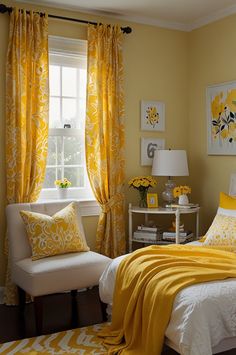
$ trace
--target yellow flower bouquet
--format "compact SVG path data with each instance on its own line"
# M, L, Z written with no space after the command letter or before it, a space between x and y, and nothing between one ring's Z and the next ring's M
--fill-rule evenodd
M189 186L185 185L186 186L176 186L173 190L173 195L175 198L180 196L181 195L186 195L191 193L191 188Z
M173 195L176 199L178 196L178 204L181 205L188 205L189 203L188 196L186 195L191 193L191 188L189 186L185 185L183 186L178 186L173 189Z
M147 207L147 194L148 190L150 187L154 187L157 185L157 181L151 176L139 176L131 179L128 183L129 187L132 187L138 190L140 195L140 201L139 206L142 207Z
M71 186L71 182L66 178L63 179L55 180L54 184L59 188L67 188Z

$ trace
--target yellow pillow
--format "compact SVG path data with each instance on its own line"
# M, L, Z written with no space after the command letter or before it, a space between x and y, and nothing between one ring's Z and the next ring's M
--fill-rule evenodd
M236 198L228 195L222 192L220 192L219 207L224 209L235 210L236 210Z
M212 224L206 234L206 239L203 244L204 245L236 245L236 217L219 214L217 214L214 219Z
M35 260L50 256L72 252L77 252L88 251L90 247L88 247L82 231L79 229L77 213L75 204L71 203L63 209L52 216L42 214L29 211L20 211L20 214L24 222L32 251L32 260Z

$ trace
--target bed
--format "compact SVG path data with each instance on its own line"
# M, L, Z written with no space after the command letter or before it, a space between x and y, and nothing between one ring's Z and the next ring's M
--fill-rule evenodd
M198 284L186 288L179 292L175 299L169 324L165 333L165 343L179 353L183 355L209 355L236 348L236 279L231 278L223 281L216 281ZM127 255L123 255L113 260L107 267L100 278L99 287L99 291L101 300L108 305L107 310L108 315L111 316L112 312L112 301L116 275L116 272L121 261ZM192 245L202 245L199 241L188 243Z

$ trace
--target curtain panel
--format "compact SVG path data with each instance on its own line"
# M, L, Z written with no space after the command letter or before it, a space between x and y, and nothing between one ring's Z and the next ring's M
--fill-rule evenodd
M49 86L48 43L48 20L47 15L43 16L32 12L28 13L24 10L14 9L10 16L9 42L8 46L6 70L6 166L7 188L7 203L33 202L37 200L44 181L47 155L48 127L49 97ZM6 304L16 304L16 294L15 289L10 280L10 269L8 266L5 299Z
M123 80L123 69L122 46L123 34L119 26L101 25L88 25L88 67L87 90L87 107L85 136L86 146L86 160L89 179L95 196L101 207L102 212L99 218L96 240L97 251L112 258L125 253L125 247L124 202L124 195L123 190L125 177L124 168L124 103Z

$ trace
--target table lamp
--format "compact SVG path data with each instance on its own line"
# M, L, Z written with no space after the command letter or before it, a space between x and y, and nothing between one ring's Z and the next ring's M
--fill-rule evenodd
M174 200L173 193L173 189L176 185L174 181L170 178L176 176L188 176L189 174L187 159L186 150L174 150L168 149L170 150L156 150L154 155L152 167L152 176L168 176L168 180L165 184L165 189L162 194L162 197L166 204L170 204Z

